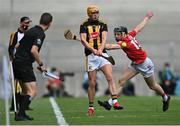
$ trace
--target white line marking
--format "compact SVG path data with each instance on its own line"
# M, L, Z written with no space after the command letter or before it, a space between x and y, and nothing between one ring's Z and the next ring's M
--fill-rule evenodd
M58 125L64 125L68 126L68 125L64 118L62 113L61 113L60 109L55 100L53 97L50 97L49 99L53 109L56 116L57 121Z

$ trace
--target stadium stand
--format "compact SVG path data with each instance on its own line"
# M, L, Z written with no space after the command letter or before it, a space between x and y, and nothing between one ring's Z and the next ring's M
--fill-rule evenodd
M66 91L73 95L77 97L83 95L83 91L80 91L83 78L84 66L84 60L83 48L80 43L72 42L69 41L64 38L63 35L64 30L68 28L72 30L75 34L79 34L79 26L86 14L86 8L89 4L94 3L99 5L102 11L101 14L103 19L108 23L109 29L108 41L114 42L113 35L113 28L118 25L124 25L131 29L139 22L143 15L145 15L147 10L152 10L155 15L149 24L140 35L141 40L143 46L156 65L156 72L160 69L162 64L165 62L171 62L172 66L174 67L177 74L180 74L180 66L179 68L180 60L179 56L180 52L179 48L180 46L180 38L179 19L180 7L179 9L180 1L178 0L158 0L154 1L140 0L134 0L130 2L122 0L118 0L108 1L112 3L107 4L107 2L101 1L88 1L76 0L76 2L73 0L32 0L28 1L22 0L0 0L0 36L1 34L0 41L3 45L7 46L10 32L16 29L18 25L19 18L25 15L29 16L33 20L32 25L36 24L38 23L39 15L43 12L47 11L52 13L54 17L54 21L51 28L49 29L45 43L45 47L42 51L41 54L45 61L46 66L50 67L55 66L65 72L74 72L75 74L72 78L67 77L65 82L66 86ZM112 51L108 52L116 59L116 64L113 68L115 81L117 82L119 76L119 72L130 62L124 55L121 51ZM142 78L139 75L137 78L137 82L135 85L135 95L153 95L152 93L145 84ZM39 96L43 95L45 88L45 80L42 79L41 75L37 72L38 79L39 85ZM104 80L99 85L102 95L107 86ZM119 57L119 52L121 54Z

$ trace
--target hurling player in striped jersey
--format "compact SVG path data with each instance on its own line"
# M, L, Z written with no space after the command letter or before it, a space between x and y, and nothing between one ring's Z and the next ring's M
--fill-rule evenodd
M86 70L88 74L89 84L88 91L88 95L89 105L87 115L89 116L93 116L95 111L94 108L94 99L95 93L96 79L96 75L98 70L101 70L105 76L106 79L108 83L109 90L111 95L113 107L115 109L123 109L122 105L121 107L117 99L117 94L116 87L114 81L112 77L112 67L109 61L102 57L101 56L101 55L108 56L106 51L104 47L105 47L105 44L108 31L107 24L100 20L99 19L99 7L96 5L91 5L87 7L87 11L88 19L85 20L80 26L80 34L81 42L84 47L84 51L86 58Z
M136 28L129 32L128 32L127 28L123 26L121 26L114 28L114 32L115 38L117 42L116 44L106 44L106 49L112 50L113 49L122 49L126 54L128 58L132 61L130 65L123 71L118 83L117 90L119 95L122 90L123 86L124 86L126 81L132 78L138 74L142 74L146 83L150 89L154 90L157 93L162 96L163 102L163 108L162 106L163 111L164 111L168 110L169 106L170 96L167 95L156 81L155 79L154 72L154 65L150 58L148 57L146 51L142 49L139 42L135 37L145 26L151 18L153 15L154 14L150 11L149 11L144 18L140 24L135 27ZM110 110L112 105L112 100L111 98L107 101L103 101L105 102L99 101L98 100L99 105L104 107L105 109Z

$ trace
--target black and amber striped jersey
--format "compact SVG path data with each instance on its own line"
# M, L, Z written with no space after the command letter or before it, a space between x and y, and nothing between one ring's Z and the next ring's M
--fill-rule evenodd
M99 21L92 21L88 19L89 20L87 20L80 25L80 34L82 33L86 33L87 35L86 40L89 44L89 45L95 49L97 49L97 50L101 47L102 39L102 32L104 31L108 31L107 24L103 23L105 22ZM86 56L92 53L89 49L85 48L85 54ZM106 52L105 48L103 51L104 52Z

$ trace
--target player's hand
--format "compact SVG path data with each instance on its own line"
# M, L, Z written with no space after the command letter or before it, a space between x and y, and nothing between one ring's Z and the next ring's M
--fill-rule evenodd
M43 66L38 66L37 69L41 72L46 72L47 71L45 67Z
M41 72L43 72L47 71L43 64L41 64L36 68Z
M102 56L103 51L100 49L97 51L99 53L96 55Z
M98 51L95 49L92 50L92 51L94 55L98 55Z
M146 17L150 18L149 19L153 16L153 12L152 11L148 11L146 15Z

